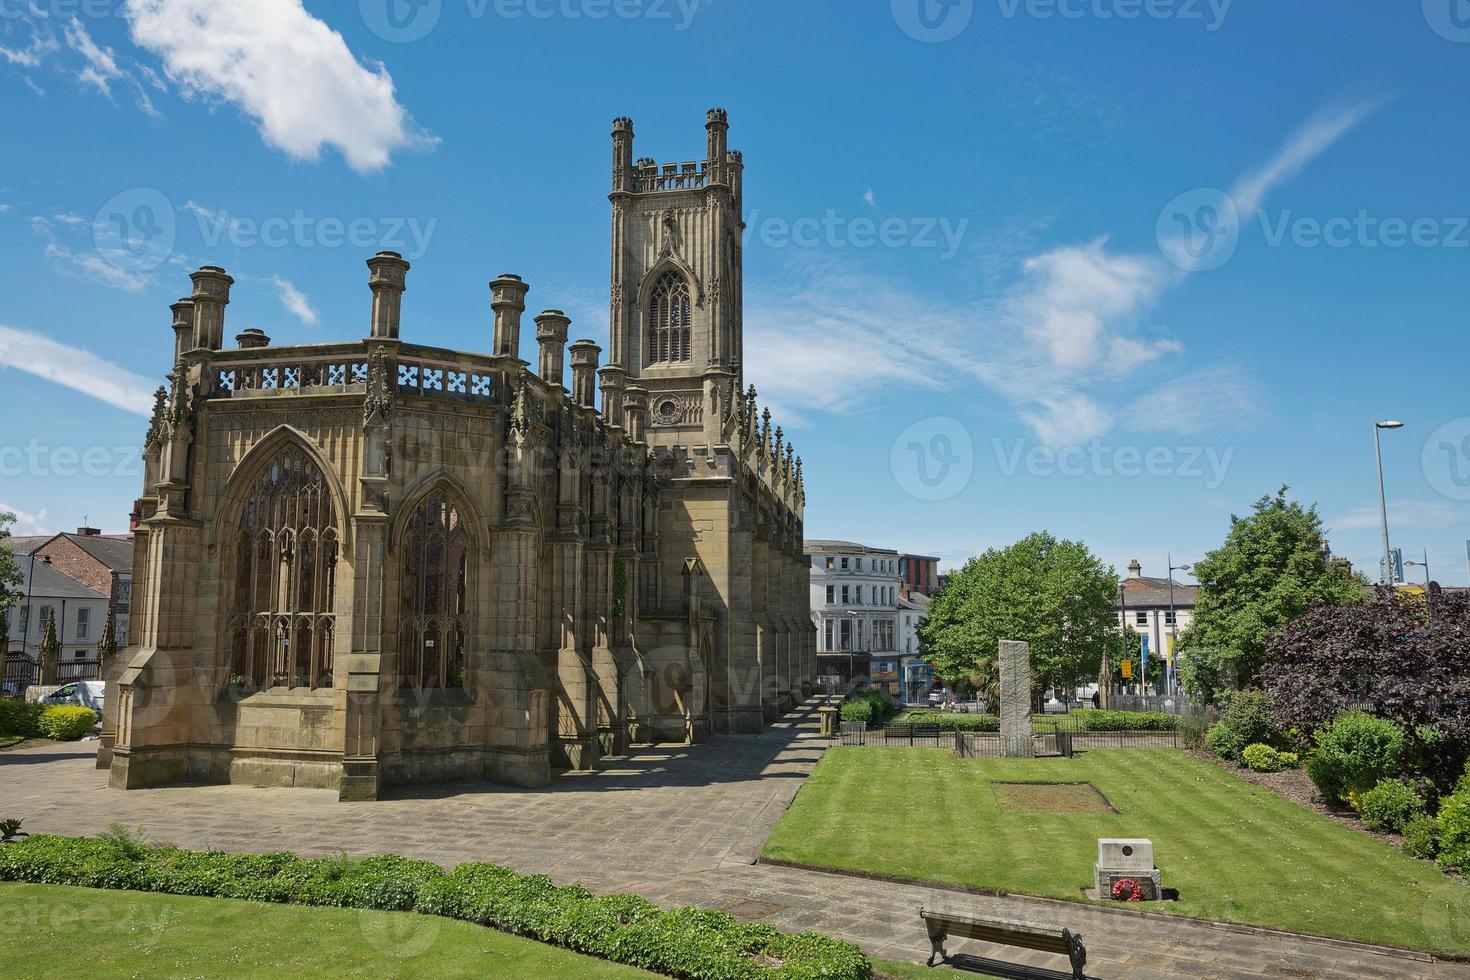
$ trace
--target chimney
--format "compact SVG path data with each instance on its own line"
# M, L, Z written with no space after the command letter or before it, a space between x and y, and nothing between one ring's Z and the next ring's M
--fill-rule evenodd
M89 527L79 527L76 531L76 535L84 537L100 537L102 533L100 529Z
M230 303L230 288L235 282L222 268L215 266L205 266L190 276L194 286L192 297L195 313L194 347L210 350L219 350L223 347L225 307Z
M596 374L601 348L590 339L582 339L572 344L569 349L572 375L572 397L575 403L590 408L595 407Z
M194 323L195 315L193 299L185 297L170 307L173 314L172 328L175 334L174 365L178 362L183 354L194 347Z
M535 318L539 355L539 376L551 385L559 386L563 385L565 347L570 325L570 319L560 310L549 309Z
M1142 570L1140 562L1136 559L1133 559L1128 567L1128 579L1141 579L1142 575Z
M400 332L400 322L402 295L406 288L406 276L411 266L398 252L383 251L366 261L370 271L369 284L372 294L370 337L376 339L398 339Z
M602 416L607 425L621 426L623 422L623 395L626 376L626 372L616 364L609 364L599 370L602 394Z
M519 276L504 273L490 284L494 317L492 354L496 356L507 356L519 359L521 317L525 309L525 297L529 289Z
M643 442L647 415L648 401L648 391L639 385L629 385L624 392L624 405L627 431L630 439L635 442Z
M256 349L269 347L271 338L258 328L250 328L235 336L239 349Z

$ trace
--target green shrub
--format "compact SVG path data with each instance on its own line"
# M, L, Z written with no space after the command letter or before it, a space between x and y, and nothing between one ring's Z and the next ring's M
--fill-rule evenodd
M1279 751L1271 746L1261 743L1255 743L1246 747L1241 754L1241 761L1244 766L1255 772L1271 773L1280 772L1297 766L1299 761L1295 753Z
M1403 831L1405 851L1413 857L1425 859L1434 859L1440 853L1439 821L1434 817L1421 813L1409 821Z
M40 737L39 721L43 706L38 703L25 701L17 698L0 698L0 735L20 736L28 738Z
M1074 731L1087 732L1174 731L1179 723L1179 718L1174 715L1158 712L1137 712L1091 709L1077 709L1064 717Z
M1265 744L1276 748L1282 744L1282 734L1271 719L1269 699L1263 692L1247 690L1235 693L1220 721L1210 729L1206 736L1205 745L1208 750L1220 757L1241 764L1244 750L1252 744Z
M1463 873L1470 873L1470 772L1466 773L1455 793L1441 800L1438 821L1439 860L1444 866Z
M1359 812L1368 828L1381 831L1402 832L1415 817L1424 814L1425 800L1407 781L1399 779L1384 779L1360 797Z
M871 725L876 723L885 717L895 709L896 705L890 696L880 690L866 690L852 694L842 705L840 711L842 719L846 721L865 722Z
M929 709L910 709L891 720L890 724L934 725L945 731L958 731L991 733L1000 731L999 718L993 715L933 711Z
M1316 750L1307 763L1308 774L1327 800L1360 804L1360 799L1382 780L1393 778L1401 772L1406 743L1406 734L1403 728L1393 722L1361 712L1346 712L1316 735Z
M82 738L93 730L98 720L96 713L92 709L80 706L60 705L46 705L41 711L38 726L41 737L59 741L74 741Z
M353 862L345 858L306 860L291 854L236 855L156 847L118 828L103 838L37 836L0 848L0 880L33 882L355 908L410 910L473 922L620 963L687 980L757 980L766 976L794 980L871 980L871 963L858 947L814 933L785 934L768 925L739 923L722 911L688 908L666 911L636 896L595 897L579 886L557 886L546 876L524 876L490 864L462 864L449 873L430 863L386 855Z
M1205 748L1207 735L1213 723L1208 715L1198 714L1182 717L1179 722L1177 730L1180 741L1186 748L1198 750Z

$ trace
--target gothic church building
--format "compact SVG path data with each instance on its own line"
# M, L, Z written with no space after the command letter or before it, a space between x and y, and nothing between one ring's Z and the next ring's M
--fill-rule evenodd
M708 112L704 160L661 164L634 157L632 120L613 122L611 312L608 356L590 339L567 344L570 320L555 308L535 315L535 372L520 348L528 284L512 274L490 282L492 326L486 353L430 348L413 342L413 315L403 307L410 265L394 252L368 259L371 315L365 340L277 347L259 330L244 329L227 349L225 322L233 279L216 266L192 273L193 293L173 306L174 368L158 397L145 445L145 489L138 504L133 604L128 647L110 667L99 762L118 789L193 781L335 788L343 799L372 799L389 783L460 780L543 786L556 770L586 770L640 742L698 743L713 733L753 733L812 692L816 654L803 540L802 462L742 379L742 155L727 148L727 113Z

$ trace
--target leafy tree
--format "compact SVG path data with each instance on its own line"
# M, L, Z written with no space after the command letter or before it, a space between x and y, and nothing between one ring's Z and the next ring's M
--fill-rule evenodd
M19 590L23 580L20 564L15 556L11 541L11 527L16 520L15 514L0 512L0 620L8 624L8 613L13 604L24 596ZM8 636L8 628L0 632L0 640Z
M1271 639L1262 676L1263 686L1271 697L1272 713L1282 727L1296 727L1308 732L1322 729L1343 712L1360 708L1405 728L1428 776L1443 789L1453 784L1470 749L1470 596L1462 592L1435 596L1432 621L1421 597L1379 588L1373 600L1334 607L1320 607L1294 620Z
M1195 574L1202 584L1192 622L1180 638L1177 659L1183 686L1191 698L1213 704L1229 691L1249 686L1259 674L1270 635L1293 619L1318 606L1339 606L1365 597L1367 582L1333 564L1323 549L1323 527L1315 507L1288 500L1284 485L1275 496L1261 497L1248 517L1232 516L1230 530L1223 545L1195 564Z
M919 629L921 652L940 677L951 683L994 674L1000 640L1024 640L1031 644L1033 691L1054 685L1075 685L1096 680L1105 648L1117 649L1114 603L1117 581L1115 571L1101 562L1082 543L1060 540L1043 531L1003 549L992 549L969 561L936 597Z

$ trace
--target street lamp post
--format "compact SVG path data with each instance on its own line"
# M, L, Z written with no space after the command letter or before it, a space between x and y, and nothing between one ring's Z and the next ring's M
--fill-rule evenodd
M849 674L848 678L849 690L855 688L855 671L854 652L858 641L860 618L860 613L855 610L848 610L847 615L852 618L853 630L848 644L849 664Z
M1393 567L1389 536L1380 432L1385 429L1394 430L1404 427L1401 421L1385 420L1375 423L1374 430L1375 449L1377 461L1382 529L1383 559L1382 584L1392 587Z
M1178 571L1190 571L1193 565L1185 564L1178 566L1172 566L1172 556L1168 555L1169 567L1168 571L1169 585L1169 620L1170 630L1169 647L1166 658L1166 694L1173 696L1175 672L1174 666L1175 650L1177 644L1177 615L1174 598L1174 585L1173 572Z
M1433 626L1433 614L1430 569L1426 549L1424 553L1424 562L1405 561L1405 566L1410 567L1423 567L1426 581L1425 588L1425 596L1427 613L1430 625Z

